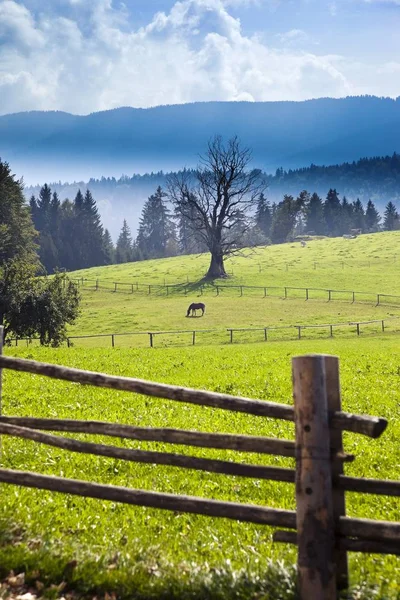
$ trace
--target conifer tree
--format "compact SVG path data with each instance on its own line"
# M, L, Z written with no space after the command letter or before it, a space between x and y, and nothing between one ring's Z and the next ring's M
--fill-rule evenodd
M357 199L352 205L353 209L352 220L352 227L355 229L359 229L364 232L365 228L365 213L363 205L361 201L357 197Z
M133 248L131 232L126 220L124 219L122 228L116 244L116 263L121 263L132 262L133 258Z
M260 193L257 202L257 206L255 216L255 223L258 228L265 237L269 239L270 235L272 222L272 213L270 205L263 193Z
M103 250L105 258L105 264L109 265L115 263L115 248L110 234L108 229L105 229L103 235Z
M378 212L375 207L374 203L370 200L368 200L365 216L365 224L367 232L374 232L379 230L379 225L381 218Z
M155 193L148 198L143 208L138 231L137 240L137 245L141 255L145 258L156 258L163 257L168 255L168 247L172 246L171 241L176 240L176 232L175 225L165 204L164 199L167 195L159 186Z
M315 193L313 193L305 209L305 228L306 232L313 232L318 235L324 234L325 230L324 222L323 205L321 198Z
M336 189L330 189L327 195L324 205L324 217L326 230L326 234L330 236L336 236L340 235L341 231L341 206L339 198Z
M299 211L299 207L297 203L291 195L285 195L283 201L277 205L271 228L271 239L272 243L283 243L287 241L292 237L296 223L296 219Z
M386 206L384 214L383 229L389 231L396 230L400 228L400 216L393 202L390 201Z
M340 216L339 220L340 222L339 235L348 234L353 226L354 204L349 203L345 195L343 197L341 204Z

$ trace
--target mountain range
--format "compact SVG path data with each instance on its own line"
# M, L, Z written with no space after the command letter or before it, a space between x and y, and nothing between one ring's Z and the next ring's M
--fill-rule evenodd
M52 181L88 181L89 179L127 174L178 170L184 167L195 167L210 138L216 134L228 138L236 134L253 153L253 166L272 174L279 166L287 170L310 165L328 165L356 160L362 157L384 156L400 150L400 98L394 99L365 96L339 99L326 98L299 102L208 102L140 109L126 107L82 116L59 112L27 112L0 116L0 158L10 163L14 172L30 184Z

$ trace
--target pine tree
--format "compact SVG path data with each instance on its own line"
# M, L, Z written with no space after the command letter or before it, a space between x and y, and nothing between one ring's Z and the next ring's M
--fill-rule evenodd
M344 195L341 203L340 220L339 235L348 234L353 226L353 219L354 205L350 203Z
M353 201L352 227L359 230L364 231L365 229L365 213L363 205L361 201L357 197L357 199L354 203Z
M396 230L400 228L400 216L393 202L390 201L386 206L384 214L383 230L389 231Z
M37 233L34 228L30 211L25 202L22 183L16 180L8 164L0 160L0 264L8 260L12 260L16 257L33 261L37 260L37 256L36 252L37 248Z
M121 263L132 262L133 258L133 248L131 232L126 220L124 219L122 228L116 244L116 263Z
M175 225L165 204L163 199L167 196L159 186L155 193L148 198L143 208L138 231L137 240L137 245L140 252L144 258L156 258L168 256L168 247L171 247L171 242L177 238Z
M283 243L287 241L292 237L296 223L296 219L299 211L299 207L293 196L285 195L283 201L278 204L276 208L271 228L271 239L272 243Z
M305 209L305 228L306 232L313 232L317 235L321 235L325 233L323 204L321 198L315 193L313 193Z
M84 266L87 267L106 264L106 258L104 250L104 232L97 206L95 201L89 189L87 189L84 197L82 209L85 230L84 235Z
M105 258L105 263L103 263L107 265L115 263L115 248L110 234L107 228L106 230L105 228L103 236L103 251Z
M272 223L272 213L270 205L262 192L258 198L256 211L255 216L255 223L258 228L267 240L270 236L271 227Z
M368 200L365 216L365 224L367 232L375 232L379 230L379 225L381 218L378 212L375 207L374 203L370 200Z
M326 200L324 204L324 218L325 222L326 234L333 237L340 235L341 229L341 206L339 198L336 189L330 189L327 195Z

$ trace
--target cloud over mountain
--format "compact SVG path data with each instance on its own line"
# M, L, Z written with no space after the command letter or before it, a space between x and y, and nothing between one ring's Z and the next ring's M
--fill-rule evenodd
M117 6L110 0L94 0L90 3L79 0L62 0L58 3L41 0L0 0L0 6L0 110L0 114L35 109L58 109L80 114L125 105L141 107L204 100L251 100L302 99L323 94L336 97L352 93L352 87L345 74L339 57L301 50L289 43L282 46L272 35L270 40L244 33L240 21L231 14L233 5L248 3L252 0L178 0L168 12L159 12L144 26L135 28L134 19L124 4Z

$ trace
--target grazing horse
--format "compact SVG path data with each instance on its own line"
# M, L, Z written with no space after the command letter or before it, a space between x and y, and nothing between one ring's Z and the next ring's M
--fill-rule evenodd
M191 303L187 311L187 315L185 316L189 317L191 312L192 314L192 316L196 316L196 311L201 309L203 317L205 310L205 304L203 303Z

